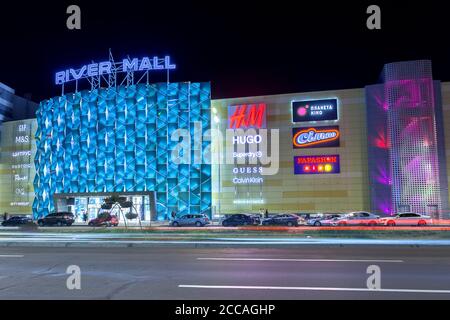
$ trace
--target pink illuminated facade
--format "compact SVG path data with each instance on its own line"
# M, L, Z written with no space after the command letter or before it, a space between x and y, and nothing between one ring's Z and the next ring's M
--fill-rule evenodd
M388 214L409 211L425 213L437 218L444 218L448 209L448 186L446 170L443 122L440 94L440 82L433 80L432 74L431 61L423 60L386 64L382 74L383 83L366 87L366 102L367 110L369 175L372 211Z

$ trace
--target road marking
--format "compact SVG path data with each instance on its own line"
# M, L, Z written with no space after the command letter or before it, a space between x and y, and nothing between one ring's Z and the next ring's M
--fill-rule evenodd
M281 259L273 258L217 258L211 257L213 258L197 258L197 260L202 260L225 261L270 261L293 262L351 262L372 263L403 263L403 260L366 260L344 259L285 259L279 258Z
M313 291L343 291L366 292L380 292L403 293L423 293L446 294L450 294L450 290L433 290L411 289L379 289L357 288L353 288L313 287L292 287L270 286L235 286L213 285L178 285L179 288L189 288L212 289L235 289L258 290L290 290Z
M23 255L0 255L0 258L22 258L25 256Z

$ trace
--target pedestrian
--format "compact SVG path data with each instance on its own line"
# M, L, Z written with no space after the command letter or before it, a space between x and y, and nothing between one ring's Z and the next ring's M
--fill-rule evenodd
M6 212L4 212L3 219L5 221L6 221L8 217L8 213Z
M85 211L82 216L83 222L86 223L88 218L87 214Z
M265 212L264 215L266 219L267 217L268 219L269 215L268 209L265 209Z

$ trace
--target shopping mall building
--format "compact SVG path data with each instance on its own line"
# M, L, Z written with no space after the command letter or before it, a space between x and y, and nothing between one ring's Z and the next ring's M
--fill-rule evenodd
M431 61L421 60L386 64L382 70L379 83L361 88L211 100L210 83L129 83L67 93L41 102L34 119L4 122L2 126L0 179L0 212L33 214L37 218L55 210L69 210L94 216L105 198L114 195L126 197L132 201L143 219L165 219L172 213L203 213L213 216L234 213L257 213L263 208L272 213L289 213L341 212L364 210L384 214L408 211L428 213L436 217L449 218L448 164L446 154L450 149L450 113L450 84L433 79Z

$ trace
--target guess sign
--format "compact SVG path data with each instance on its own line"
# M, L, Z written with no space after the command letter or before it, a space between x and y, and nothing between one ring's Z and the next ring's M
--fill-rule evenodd
M325 127L319 127L297 128L292 128L293 136L293 147L297 149L304 148L336 147L339 147L340 143L339 141L340 135L339 126L327 126Z
M246 104L231 106L228 107L228 129L244 129L253 128L257 129L266 128L266 104Z

